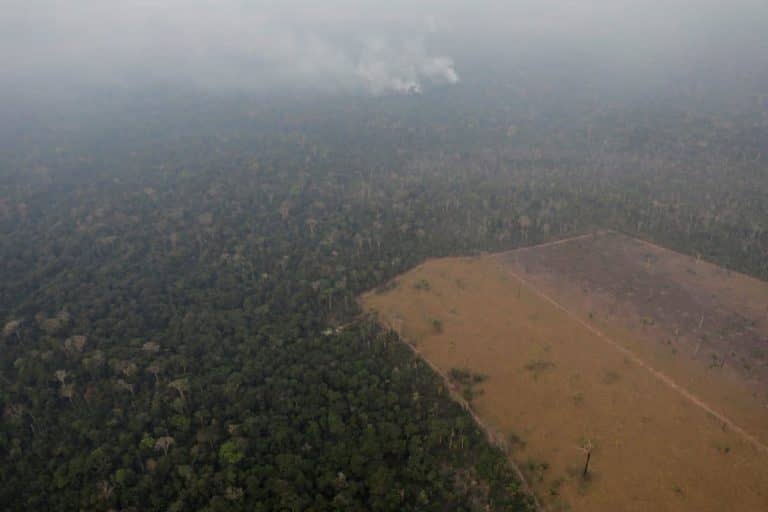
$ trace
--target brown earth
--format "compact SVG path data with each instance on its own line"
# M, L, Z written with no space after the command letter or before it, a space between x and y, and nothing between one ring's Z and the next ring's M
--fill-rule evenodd
M617 511L629 510L768 511L768 410L765 406L765 365L756 351L765 330L768 284L614 233L603 233L557 243L483 257L433 259L405 274L386 290L366 294L360 301L366 309L377 312L381 321L400 332L411 345L440 372L447 376L452 368L465 368L488 378L477 386L484 391L472 400L472 407L487 428L502 434L543 504L550 510ZM582 475L587 441L594 446L587 478Z
M603 232L560 242L508 252L500 256L520 278L610 338L618 340L654 368L662 372L756 437L763 446L768 444L768 283L717 266L616 232Z

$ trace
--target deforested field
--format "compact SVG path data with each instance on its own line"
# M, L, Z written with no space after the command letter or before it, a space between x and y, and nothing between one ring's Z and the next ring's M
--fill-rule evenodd
M384 287L362 296L363 306L396 331L450 381L457 395L461 394L522 471L547 510L610 511L622 510L759 511L768 509L768 284L618 233L602 232L543 245L473 258L446 258L427 261ZM583 472L589 451L589 470Z

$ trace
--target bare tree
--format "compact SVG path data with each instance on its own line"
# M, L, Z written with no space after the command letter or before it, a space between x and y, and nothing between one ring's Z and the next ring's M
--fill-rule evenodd
M156 342L152 341L148 341L142 345L142 351L149 354L155 354L159 352L160 350L160 345Z
M583 470L582 477L586 477L588 475L589 465L591 459L591 455L593 450L593 445L591 440L585 440L579 448L585 455L585 462Z
M123 379L118 379L114 382L119 389L129 391L132 395L134 392L134 386L133 384L128 382Z
M15 334L18 340L20 339L19 328L21 324L21 320L13 320L6 323L2 331L3 338L7 338Z
M60 396L67 398L71 403L73 397L75 393L75 388L74 384L70 383L71 384L63 384L59 391Z
M164 436L157 439L153 448L157 451L163 451L164 455L167 455L169 447L176 442L172 436Z
M54 375L58 382L63 386L66 382L66 380L68 376L68 372L63 369L61 369L54 372Z
M136 364L132 362L125 362L121 368L121 373L127 378L131 377L137 373L138 369Z
M109 483L107 480L99 482L97 486L99 497L103 502L109 500L112 495L114 489Z
M293 201L289 199L285 199L281 204L279 208L279 212L283 220L287 219L293 209L294 205Z
M178 392L182 401L185 401L185 391L188 391L188 380L185 378L181 378L170 382L168 386Z
M65 340L64 346L67 351L72 352L77 352L82 353L85 347L87 341L87 337L83 335L76 335L70 337Z
M306 224L310 231L310 235L314 237L315 233L316 225L317 227L318 221L313 218L309 218L306 220Z
M155 380L156 385L159 381L158 376L161 372L161 368L159 362L156 361L152 363L146 368L146 371L153 375Z
M531 218L526 215L524 215L519 218L518 223L522 233L523 239L526 240L528 239L528 231L532 223Z

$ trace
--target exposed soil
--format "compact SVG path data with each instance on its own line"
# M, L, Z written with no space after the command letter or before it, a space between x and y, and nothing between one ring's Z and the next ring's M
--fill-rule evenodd
M751 368L737 368L735 361L748 356L751 342L763 328L763 318L752 319L768 306L768 285L620 235L610 233L495 255L431 260L398 278L394 286L362 296L363 307L378 313L380 320L401 333L432 366L446 376L454 367L485 376L471 397L471 406L486 428L500 436L544 504L551 510L613 511L625 510L768 511L768 452L763 449L768 431L768 409L759 405L763 369L754 361ZM707 352L719 350L730 332L739 333L739 351L722 365L710 367ZM594 446L587 476L582 475L587 441ZM685 265L695 265L696 274L688 273ZM665 341L673 337L677 353ZM698 281L709 283L703 292Z
M591 236L509 252L499 256L510 269L532 286L599 330L622 344L732 420L768 446L768 424L765 420L768 409L768 283L614 232L602 232Z

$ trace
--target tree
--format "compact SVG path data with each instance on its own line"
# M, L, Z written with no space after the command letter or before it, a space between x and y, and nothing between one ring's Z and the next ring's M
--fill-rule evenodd
M171 388L177 391L182 401L185 401L185 393L188 389L188 378L181 378L170 382L168 385Z
M67 377L68 378L69 374L67 370L61 369L54 371L54 375L59 384L63 386L66 382Z
M532 224L531 218L526 215L523 215L519 217L518 223L520 227L522 235L524 240L528 240L528 233L529 229Z
M582 474L582 478L586 478L588 474L589 466L593 449L593 445L591 440L585 440L579 448L585 455L585 462Z
M234 440L229 440L221 445L219 451L219 459L223 465L235 465L244 458L244 454L240 445L240 443Z
M76 335L70 337L65 340L65 349L71 352L83 353L87 341L87 337L83 335Z
M163 451L163 455L167 455L169 449L175 442L174 438L170 436L163 436L156 439L154 447L155 451Z
M2 332L3 338L8 338L13 335L15 335L18 341L20 338L19 329L21 325L21 320L12 320L7 322L3 328Z
M159 381L158 376L161 372L161 367L159 362L155 361L153 362L147 366L146 371L152 375L153 375L155 383L156 385Z

